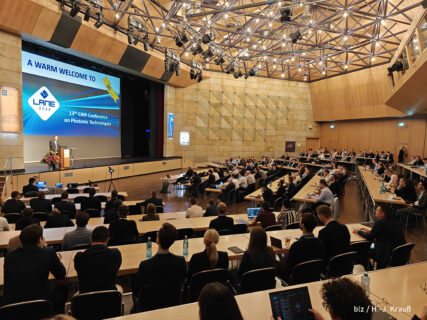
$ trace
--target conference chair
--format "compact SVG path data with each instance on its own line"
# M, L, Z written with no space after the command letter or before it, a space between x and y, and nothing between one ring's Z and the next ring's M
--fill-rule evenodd
M273 211L280 211L282 205L283 197L280 197L276 199L273 206Z
M219 282L224 284L229 285L229 275L227 269L218 268L216 269L207 270L199 272L193 275L190 281L189 290L189 302L193 302L197 300L201 291L206 284L214 282Z
M424 226L425 228L426 220L426 212L421 213L417 212L408 212L406 218L405 229L406 231L408 227L408 223L410 215L414 216L416 220L416 224L418 220L418 218L423 219Z
M253 270L247 272L243 274L241 280L239 293L243 294L253 292L271 289L275 288L276 284L275 275L275 268L269 267L270 268L265 268Z
M53 205L62 200L61 197L55 197L51 199L51 204Z
M141 242L146 243L148 241L148 237L150 237L152 242L156 242L157 236L157 231L151 231L144 233L141 238Z
M229 235L233 234L233 231L229 229L222 229L224 230L219 230L218 233L220 235Z
M193 238L194 234L194 229L190 228L182 228L177 230L178 232L178 240L182 240L186 238L184 237L187 236L187 238Z
M79 193L79 189L75 188L70 188L66 190L69 194L77 194Z
M88 208L83 211L86 211L88 213L91 218L96 217L101 217L100 211L98 209L92 208Z
M32 217L38 219L40 221L47 221L49 215L47 213L43 212L34 212L32 215Z
M96 195L95 198L99 200L102 204L102 202L107 202L108 200L107 196L103 195Z
M80 204L84 202L85 202L88 197L86 196L77 196L76 198L75 196L74 202L75 204L80 203Z
M140 215L142 213L141 210L141 206L137 205L129 205L129 215Z
M164 209L163 206L156 206L156 213L164 213Z
M38 196L38 192L36 191L28 191L30 192L26 192L24 195L24 197L28 198L32 197L36 197Z
M91 244L81 244L73 246L66 250L64 251L80 250L85 250L91 247Z
M303 262L296 265L293 269L290 278L290 284L292 285L305 283L319 281L321 273L323 266L323 260L319 259L315 259L317 260L312 260Z
M61 211L61 214L66 215L71 219L75 219L76 218L76 214L74 212L70 211Z
M353 270L355 257L357 254L357 252L346 252L348 253L339 254L331 258L328 265L327 269L327 273L324 278L331 278L338 277L349 274L352 274Z
M16 319L37 320L47 318L52 314L52 306L50 301L44 300L32 300L34 301L29 301L10 304L0 307L0 319Z
M283 230L282 225L280 224L275 224L277 225L272 225L265 228L265 231L274 231Z
M9 214L4 214L4 218L6 219L9 224L11 224L15 223L23 217L21 214L22 213L7 213Z
M87 187L83 189L83 193L89 193L89 192L91 188L92 187Z
M244 224L234 224L232 229L232 233L235 234L247 233L248 231L247 225L243 223Z
M409 264L410 256L411 256L411 252L415 245L415 243L408 243L394 248L391 254L388 266L389 267L403 266L404 265Z
M369 241L356 241L358 242L354 242L350 243L350 251L353 251L357 253L355 257L354 265L355 264L359 264L364 266L366 272L367 271L372 270L372 265L371 267L369 252L371 244L371 242Z
M300 229L300 223L298 222L293 222L295 223L288 224L285 228L285 230L294 229Z
M121 316L123 312L122 299L122 294L116 290L104 290L106 291L101 291L78 294L71 299L71 313L74 318L81 320L98 320Z
M182 301L182 284L178 283L164 282L166 283L147 284L140 288L138 292L134 292L133 297L135 309L134 312L143 312L165 308L174 306L179 305Z
M120 200L125 201L125 197L122 195L117 195L117 198Z

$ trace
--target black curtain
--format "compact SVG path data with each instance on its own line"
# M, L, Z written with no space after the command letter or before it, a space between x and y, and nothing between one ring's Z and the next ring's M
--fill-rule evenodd
M163 92L163 85L148 80L135 78L133 79L121 79L121 149L122 157L139 157L156 158L158 154L158 129L159 121L159 92ZM162 115L164 110L160 110Z

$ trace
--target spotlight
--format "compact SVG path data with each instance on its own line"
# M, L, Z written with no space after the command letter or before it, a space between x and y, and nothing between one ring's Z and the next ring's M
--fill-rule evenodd
M178 47L182 47L185 43L187 43L189 39L188 38L185 32L184 31L179 34L179 35L174 38L175 42Z
M191 69L190 70L190 78L191 80L195 80L197 77L197 73L193 68Z
M249 76L254 76L258 73L258 69L251 68L249 71Z
M176 36L174 39L176 44L178 47L182 47L184 44L179 36Z
M175 72L177 76L179 76L180 64L180 58L179 56L168 49L166 49L165 52L165 71L168 72Z
M201 43L197 43L191 50L193 55L196 55L203 52L203 50L200 44Z
M209 58L213 56L214 55L210 47L205 51L204 56L205 58Z
M201 71L198 75L198 77L197 81L200 82L203 80L202 72Z
M134 39L133 35L133 31L132 29L128 29L127 33L128 39L128 44L131 45L133 43Z
M80 7L78 2L74 1L72 4L72 8L70 12L70 16L73 17L75 17L80 11Z
M90 9L90 7L87 7L86 12L85 10L84 21L89 21L90 17L90 12L91 14Z
M292 43L296 43L300 40L302 39L302 35L300 31L298 30L295 32L290 34L290 37L292 41Z
M149 41L148 34L147 32L142 40L145 52L146 51L148 51L149 47Z
M220 56L216 59L215 60L215 64L218 65L222 65L225 61L223 57L221 56Z
M202 37L202 41L204 44L208 44L209 43L215 39L215 34L211 31L207 33L205 33Z
M280 10L281 18L280 16L280 21L284 22L291 21L292 11L290 8L285 8Z
M100 10L97 14L98 16L97 20L94 25L95 28L97 29L103 25L104 23L104 17L102 12L102 8L100 8Z
M248 79L249 75L250 74L246 73L245 72L244 79Z
M237 70L239 71L234 72L233 76L235 77L233 78L237 78L235 79L242 77L243 74L242 74L241 70Z
M202 73L202 69L203 71L202 65L193 60L192 59L190 73L190 79L192 80L196 80L196 78L198 82L202 81L203 78Z

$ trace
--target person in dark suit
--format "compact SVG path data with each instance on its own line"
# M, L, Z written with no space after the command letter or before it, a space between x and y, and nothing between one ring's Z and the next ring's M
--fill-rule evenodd
M373 253L374 262L377 262L377 269L387 267L392 250L397 247L406 243L405 237L400 224L394 220L392 211L390 207L383 205L377 206L375 214L376 220L371 230L367 228L355 229L353 231L369 241L375 241L375 245Z
M58 153L60 148L59 144L58 143L58 136L53 136L52 140L49 141L49 150L51 151L55 151L53 152Z
M7 304L42 299L50 300L53 304L55 313L64 313L65 302L67 295L67 290L63 287L58 287L53 290L50 288L48 279L51 272L56 279L64 279L66 274L66 269L61 262L61 255L56 253L53 248L46 247L42 248L43 238L43 230L40 225L33 224L22 230L19 237L23 247L9 252L6 256L4 262L4 290L3 303Z
M199 190L198 190L201 183L201 177L195 172L194 172L190 182L191 182L190 192L192 197L197 197L199 194Z
M210 199L208 203L209 205L207 207L203 216L205 217L210 216L218 216L218 211L217 206L215 200L211 199Z
M229 263L228 256L227 252L217 251L216 245L219 241L220 237L217 231L213 229L209 229L204 233L204 238L205 250L199 253L193 254L190 260L188 268L188 275L187 277L188 281L191 281L192 276L197 273L202 271L207 270L218 268L223 268L228 270Z
M118 207L116 207L116 200L120 200L118 198L118 194L117 190L113 189L111 193L111 199L107 201L105 207L104 211L105 213L108 211L113 210L117 211L118 209Z
M40 225L40 221L37 219L32 217L33 212L34 212L32 208L25 208L22 213L23 218L22 218L17 221L16 222L15 226L15 230L22 230L26 227L32 224L36 224Z
M194 172L191 167L188 167L186 173L181 177L176 180L176 183L182 183L191 179L194 173Z
M76 209L75 204L71 201L68 200L69 195L67 191L63 191L61 195L61 201L56 202L54 206L54 208L58 210L62 213L63 212L70 212L72 213L72 217L75 217L76 215Z
M49 216L44 227L45 228L56 228L74 226L74 224L67 215L63 214L57 209L55 208Z
M281 179L278 184L278 188L275 193L275 200L276 200L284 195L286 191L286 187L284 185L284 181L285 180Z
M283 279L288 282L294 267L298 264L306 261L324 258L324 246L321 240L320 240L313 235L313 231L317 224L317 221L313 213L303 213L300 223L300 227L303 233L303 235L295 242L291 246L285 258L281 263L281 271Z
M178 305L180 302L181 289L186 277L187 271L187 265L184 257L173 254L168 250L178 237L178 233L175 227L169 223L164 223L160 229L156 241L158 247L157 254L151 258L141 262L133 284L133 295L137 311L145 311Z
M97 209L99 213L100 211L101 213L101 203L99 199L95 198L96 191L95 188L90 188L88 193L89 195L89 196L86 200L81 203L81 210L92 209Z
M147 206L147 205L151 203L155 205L157 207L163 207L163 202L162 198L157 198L156 195L156 191L152 190L150 193L150 198L149 198L144 201L140 203L137 203L137 205L144 207L145 211Z
M286 188L286 192L284 196L287 199L291 199L297 192L297 188L294 182L292 175L288 175L288 184Z
M3 213L21 213L26 207L24 203L20 200L20 195L18 191L13 191L11 194L11 199L8 199L5 203L3 207Z
M37 186L34 185L35 181L35 178L33 177L32 176L29 180L29 181L28 185L23 186L23 192L24 196L29 192L37 192L39 191Z
M38 198L31 199L30 201L30 205L34 212L43 212L48 213L52 211L52 206L50 201L46 199L45 200L46 193L43 191L39 191L38 194Z
M333 195L335 196L339 194L340 184L339 186L338 178L336 174L333 174L330 178L330 183L329 188Z
M274 204L274 196L272 190L267 186L269 185L265 184L262 187L262 196L263 200L269 203L271 208Z
M126 205L121 205L118 212L119 214L119 220L111 222L109 226L109 230L111 239L110 243L116 243L132 242L138 240L139 233L135 221L126 219L129 213L129 207Z
M423 180L418 183L418 188L420 192L417 198L417 201L412 204L409 204L409 207L403 208L401 208L396 211L396 215L400 218L405 219L407 214L416 213L420 214L424 214L427 208L427 181Z
M414 187L412 181L406 178L401 178L399 181L399 187L394 189L393 189L396 195L396 196L400 196L406 203L412 203L416 201L417 199L417 195Z
M79 252L75 255L74 262L74 266L78 276L79 282L79 292L81 293L106 290L116 290L115 280L122 261L122 257L120 251L115 248L108 248L107 246L110 236L108 229L103 226L98 226L92 231L91 240L91 247L83 252Z
M210 169L208 171L208 177L207 184L209 188L214 188L215 184L215 176L213 175L213 171L214 170Z
M276 263L274 253L272 248L267 245L267 235L264 229L259 227L255 227L251 230L248 248L244 253L239 267L237 271L237 275L240 280L243 274L249 271L262 268L271 267L276 267Z
M234 223L234 222L233 218L229 217L226 216L227 205L225 203L221 202L220 202L217 207L218 213L218 217L215 219L211 220L209 225L209 229L214 229L218 231L225 230L232 230Z
M349 251L350 247L350 234L348 228L344 225L334 220L331 213L330 206L322 205L318 207L317 206L316 210L318 217L322 223L325 227L319 231L318 238L323 242L325 250L325 264L327 264L331 258L335 256Z

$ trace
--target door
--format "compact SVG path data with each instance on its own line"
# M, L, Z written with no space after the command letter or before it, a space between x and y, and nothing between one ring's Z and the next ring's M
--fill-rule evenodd
M320 139L318 138L306 138L306 150L313 150L313 151L318 149L320 145Z

